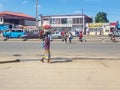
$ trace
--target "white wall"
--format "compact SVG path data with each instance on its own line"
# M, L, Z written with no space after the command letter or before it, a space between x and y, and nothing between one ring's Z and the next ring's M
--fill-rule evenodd
M4 21L2 17L0 17L0 24L3 24Z
M35 26L36 25L36 21L33 21L25 20L25 25L28 26Z

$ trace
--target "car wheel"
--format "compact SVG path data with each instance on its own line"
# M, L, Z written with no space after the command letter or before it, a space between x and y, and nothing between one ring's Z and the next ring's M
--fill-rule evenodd
M27 41L27 38L24 38L23 41Z
M60 36L57 38L60 39L62 37Z
M9 35L6 35L6 38L9 38Z
M18 38L20 38L20 35L18 35Z

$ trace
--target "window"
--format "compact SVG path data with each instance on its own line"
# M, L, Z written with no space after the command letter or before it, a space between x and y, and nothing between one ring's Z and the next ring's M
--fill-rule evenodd
M14 30L12 30L12 32L17 32Z
M61 24L67 24L67 18L62 18L61 20Z
M73 24L79 24L83 23L83 18L73 18Z
M53 24L60 24L60 18L52 18L51 20L50 18L50 23Z
M68 18L67 21L68 24L72 24L72 19L70 18Z

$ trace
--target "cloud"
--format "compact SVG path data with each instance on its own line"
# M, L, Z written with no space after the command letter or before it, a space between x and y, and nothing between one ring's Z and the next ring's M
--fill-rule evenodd
M21 3L24 4L25 4L29 1L27 0L25 0Z
M3 8L3 4L0 3L0 10L4 9Z
M75 15L76 14L83 12L81 11L77 10L79 11L74 11Z

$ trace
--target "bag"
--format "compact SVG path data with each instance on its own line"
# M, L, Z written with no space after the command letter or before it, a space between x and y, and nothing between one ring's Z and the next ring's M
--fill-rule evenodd
M41 44L41 45L44 49L45 44L43 41Z
M73 36L70 36L70 39L73 39Z

